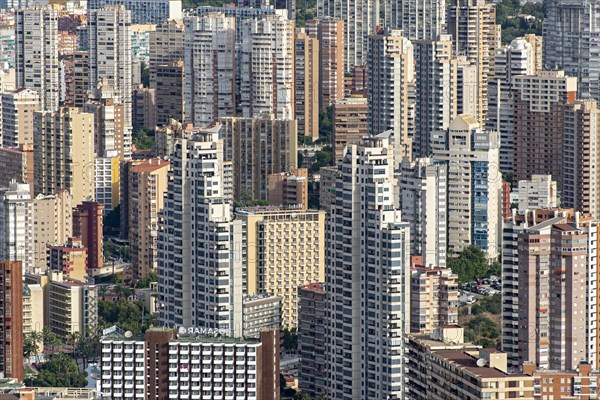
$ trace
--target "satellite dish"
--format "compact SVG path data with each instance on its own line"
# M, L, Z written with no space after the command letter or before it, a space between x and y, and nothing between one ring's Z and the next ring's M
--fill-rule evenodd
M487 360L484 358L480 358L476 361L476 365L479 367L485 367L487 363Z
M131 331L126 331L124 334L125 337L127 338L131 338L133 336Z

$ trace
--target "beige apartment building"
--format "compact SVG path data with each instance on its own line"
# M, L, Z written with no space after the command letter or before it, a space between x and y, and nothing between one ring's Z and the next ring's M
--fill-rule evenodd
M0 187L8 187L11 181L14 180L18 182L25 182L29 184L30 193L34 193L34 150L33 143L29 145L21 145L17 148L0 147L0 170L4 172L0 176Z
M464 343L464 329L455 325L443 327L438 334L430 336L422 335L408 337L408 351L407 374L410 378L407 384L407 397L414 400L466 400L518 398L528 400L534 400L534 377L523 374L511 374L507 372L507 354L494 349L487 349Z
M494 57L496 49L499 44L500 31L496 23L496 10L494 5L482 0L461 0L447 8L447 32L453 36L454 53L463 57L476 68L476 89L477 111L472 113L479 122L483 124L487 115L488 99L488 81L493 76L494 66ZM469 112L466 110L459 110L459 113Z
M318 40L319 48L319 105L322 111L326 111L335 101L343 99L345 86L344 78L345 66L345 34L344 21L340 19L323 18L316 20L310 20L306 22L306 33L310 36Z
M35 172L35 194L50 194L66 188L73 196L73 203L78 204L89 197L93 198L95 191L94 146L94 115L90 113L84 113L75 108L64 107L54 112L45 111L35 112L34 129L35 143L44 143L34 149Z
M38 195L33 201L33 206L34 222L33 229L34 251L34 272L41 273L47 268L47 246L59 243L66 243L72 234L72 211L73 207L72 196L67 190L61 190L53 195Z
M283 173L270 174L268 177L268 200L269 204L277 206L299 206L303 209L308 209L308 169L304 168L293 169L290 173L281 172Z
M238 211L236 215L246 225L247 261L247 282L248 294L258 294L269 293L282 298L281 318L283 327L290 328L298 325L298 299L297 290L299 286L314 282L323 282L325 278L325 240L325 211L289 209L271 207L266 208L254 208Z
M159 66L164 66L184 59L184 24L182 20L170 19L157 25L155 31L149 32L149 59L150 87L158 90L158 86L157 70Z
M68 337L66 336L77 331L83 335L96 332L98 321L97 308L98 296L97 287L93 285L88 285L80 281L72 280L63 277L62 273L52 273L46 287L48 302L48 319L45 324L56 334L62 337Z
M410 306L411 314L410 318L411 326L411 332L416 333L434 333L441 327L447 325L454 325L458 324L458 309L459 303L458 276L452 272L449 268L432 268L421 265L414 265L411 269L411 277Z
M565 207L573 208L600 219L600 171L596 166L600 164L600 111L595 100L582 101L578 100L565 109L563 124L563 139L561 152L563 157L562 168L562 180L561 205Z
M368 118L368 105L367 98L361 95L355 95L336 101L333 105L333 129L334 159L336 163L342 159L344 149L346 145L359 143L369 133Z
M21 88L15 91L2 94L2 98L0 103L2 108L2 129L0 129L0 133L2 140L2 146L7 147L17 147L20 145L33 145L33 137L34 121L33 116L35 111L39 111L40 107L40 99L37 91L30 89Z
M43 311L44 307L44 299L42 287L38 284L31 284L23 283L23 335L25 336L35 331L35 332L42 333L44 326L44 315ZM43 342L38 342L38 349L41 353L43 349Z
M295 37L295 50L294 54L295 60L294 66L295 70L294 75L295 117L298 121L298 134L316 140L319 136L319 94L322 88L319 81L319 43L317 39L306 34L304 31L296 30Z
M169 162L159 159L149 159L131 166L128 175L128 214L129 240L131 252L131 260L134 279L140 279L144 277L151 271L156 271L157 264L158 213L163 207L164 194L167 190L167 176L170 166Z

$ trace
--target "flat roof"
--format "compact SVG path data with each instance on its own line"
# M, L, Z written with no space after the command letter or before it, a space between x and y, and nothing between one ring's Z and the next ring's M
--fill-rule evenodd
M490 368L489 366L480 367L476 365L477 359L461 349L459 350L433 350L432 353L437 355L454 364L457 368L464 370L475 376L478 376L484 379L501 378L516 378L527 377L527 375L521 374L508 374L494 368Z

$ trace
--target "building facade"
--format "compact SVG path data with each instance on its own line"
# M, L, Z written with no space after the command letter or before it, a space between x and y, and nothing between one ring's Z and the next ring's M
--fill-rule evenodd
M12 181L8 187L0 188L0 260L9 261L18 261L24 270L20 273L29 273L33 265L34 252L33 243L33 228L34 224L33 211L33 206L29 189L29 185Z
M294 68L294 95L295 115L298 122L298 134L313 139L318 139L319 133L319 95L323 89L320 85L319 76L319 70L321 65L319 59L319 42L316 38L309 36L304 32L297 30L295 34L295 44L294 55L295 59Z
M359 143L369 132L369 110L367 98L361 95L355 95L337 101L332 105L333 113L333 127L332 138L334 146L334 158L335 162L340 161L343 157L345 145Z
M103 247L103 206L95 201L85 200L73 208L73 236L82 240L83 246L87 247L88 257L87 267L90 275L93 275L99 271L104 264Z
M0 103L2 108L2 123L0 135L2 139L2 146L15 148L21 145L33 145L33 132L34 128L33 119L33 115L35 111L39 111L40 104L38 91L29 89L19 89L13 92L3 93Z
M0 261L0 294L4 300L0 306L0 317L3 321L0 325L2 332L2 339L0 342L2 346L0 353L0 371L5 377L12 378L22 381L24 377L23 370L23 322L22 275L23 267L20 261Z

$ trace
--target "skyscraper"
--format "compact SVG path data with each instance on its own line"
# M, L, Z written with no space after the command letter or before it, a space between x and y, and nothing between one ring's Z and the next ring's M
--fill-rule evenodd
M414 62L413 45L409 40L402 36L400 31L394 30L381 34L369 36L368 79L369 133L375 135L390 130L391 134L390 138L394 147L395 165L398 166L404 157L411 157L412 153L411 140L413 136L414 128Z
M499 131L501 140L500 157L500 168L502 172L513 173L514 151L514 144L512 120L513 116L512 94L511 90L513 77L521 75L533 75L537 72L536 59L536 49L529 41L523 38L517 38L512 41L509 46L502 47L496 50L495 57L493 79L490 79L488 87L489 91L488 112L486 125L487 129Z
M18 261L0 261L0 295L4 300L0 305L0 317L2 320L1 328L0 371L5 377L17 379L19 381L23 381L23 314L22 293L23 289L22 282L22 264Z
M468 61L476 67L477 112L473 115L479 123L484 123L487 114L488 92L488 81L494 70L494 54L499 41L496 20L495 6L483 0L458 0L447 9L447 32L452 35L455 54L465 56ZM466 112L462 109L461 113Z
M173 326L198 327L241 331L243 280L242 256L234 253L234 242L241 243L241 221L233 221L231 201L225 195L225 175L223 157L223 144L218 138L218 128L197 131L190 139L182 138L177 141L171 160L172 169L169 173L169 179L158 237L158 259L160 322L163 326Z
M404 391L404 338L410 327L409 293L410 289L410 226L401 220L400 211L394 205L395 180L393 176L393 151L388 133L367 137L359 144L348 145L345 152L336 186L336 203L332 205L326 259L327 310L326 362L328 373L328 399L371 399L402 398Z
M59 71L58 48L58 13L50 6L35 6L30 9L21 10L16 13L16 35L15 40L16 62L16 88L27 88L38 91L40 99L40 109L52 111L59 108Z
M375 33L380 20L380 15L379 2L371 0L318 0L317 5L317 18L329 17L339 20L344 21L345 71L350 72L354 66L366 64L368 53L368 36Z
M276 119L271 115L263 115L256 118L222 118L221 136L226 160L232 162L234 199L239 199L247 195L252 199L268 200L268 175L273 173L290 172L297 168L298 155L297 144L297 120Z
M89 87L94 88L101 81L105 80L114 90L124 108L124 121L123 152L120 156L126 159L131 158L132 132L132 81L131 38L130 30L131 18L131 13L122 6L107 6L107 7L95 10L89 10L88 19L89 43Z
M201 17L189 17L185 19L185 30L184 51L185 63L184 68L185 80L184 92L185 120L198 127L205 127L221 118L235 115L236 99L236 60L235 35L236 29L235 18L226 16L222 13L209 13Z
M418 40L434 40L445 31L446 0L385 0L383 4L385 15L385 26L394 29L401 30L406 37L411 41Z
M597 369L598 356L596 302L597 280L593 272L596 268L596 258L591 255L596 253L598 228L596 221L576 214L575 218L571 219L560 216L525 229L518 237L518 258L519 262L518 283L519 325L518 338L519 364L529 360L541 368L560 370L574 370L582 359L588 362Z
M600 112L596 100L576 101L565 110L563 131L562 166L562 190L560 198L562 206L572 208L592 216L596 219L600 219L600 171L595 166L599 165L600 157L598 149L600 142Z
M177 62L184 59L184 23L180 20L167 20L162 22L156 26L156 30L149 33L149 59L150 87L156 89L157 82L156 69L161 65L168 65L173 62Z
M499 154L498 132L484 130L472 115L461 114L452 121L448 130L435 132L432 139L434 162L447 164L447 223L448 249L456 253L472 244L483 250L490 259L495 258L498 254L500 243L500 201L502 181L498 168Z
M0 260L9 261L18 261L19 266L23 268L23 273L27 273L31 271L34 259L33 236L33 204L29 190L29 185L12 181L8 187L4 188L0 188Z
M319 95L322 89L319 78L319 42L316 38L308 36L305 32L300 31L296 31L295 37L294 90L295 115L298 122L298 134L316 140L319 135Z
M76 108L62 108L54 112L43 111L34 113L34 141L45 145L34 147L35 175L34 189L36 194L50 194L55 193L62 189L67 189L73 196L73 203L78 204L89 197L94 198L95 189L94 139L94 115L89 113L82 113Z
M1 101L2 113L0 135L2 139L2 146L7 147L17 147L20 145L33 145L33 115L34 111L38 111L40 106L40 98L37 91L23 88L12 92L1 94Z
M90 275L94 275L102 268L104 263L103 246L103 206L95 201L84 201L75 207L72 214L73 220L73 236L81 239L83 245L88 249L88 256L87 264Z
M344 95L344 54L345 50L344 43L344 21L338 19L326 18L315 20L310 20L306 22L306 30L307 34L318 40L319 50L319 105L321 110L325 111L336 101L343 99Z
M237 28L241 35L239 71L240 83L240 103L242 115L247 118L252 118L264 113L273 114L279 119L294 119L294 22L290 21L279 15L266 15L260 19L244 19Z
M576 77L578 82L578 98L600 100L600 53L596 50L600 42L600 3L596 0L551 0L546 3L547 12L543 27L543 59L544 67L550 70L564 70L566 75Z
M433 132L440 130L447 129L451 121L458 114L458 104L467 101L467 99L459 99L459 86L458 81L459 73L458 60L453 56L452 39L451 35L442 35L430 40L422 40L414 41L415 65L415 128L413 142L413 156L418 157L429 157L431 154L430 137Z
M168 19L177 19L182 17L182 0L118 0L90 0L88 3L88 10L99 9L111 5L121 5L131 12L131 19L133 24L158 24Z
M400 194L399 198L403 221L410 223L411 233L411 255L422 257L422 264L427 267L437 267L442 268L446 267L447 231L447 190L448 186L446 165L434 164L430 158L420 158L413 161L407 159L403 160L400 167L399 188Z
M333 115L333 129L332 136L334 152L334 163L340 161L343 157L344 148L348 144L355 144L360 142L369 132L369 109L367 99L361 95L353 95L337 101L332 105Z
M558 191L562 193L564 169L562 164L564 127L563 120L565 111L575 99L577 88L577 79L573 77L568 77L561 71L538 71L535 75L523 76L515 76L512 81L512 115L513 157L513 172L515 180L530 179L533 174L551 175L558 185Z

